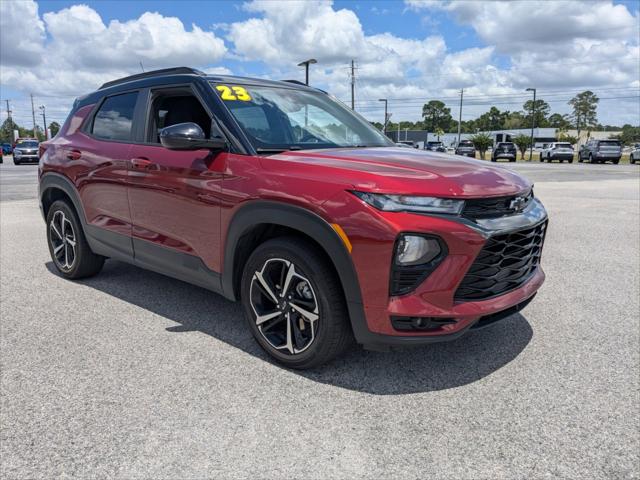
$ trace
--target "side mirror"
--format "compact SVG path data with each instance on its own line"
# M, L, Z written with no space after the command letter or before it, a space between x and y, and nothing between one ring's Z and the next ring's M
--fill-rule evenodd
M167 149L178 150L196 150L201 149L220 150L224 150L227 145L225 140L221 138L206 139L203 129L197 124L192 122L185 122L166 127L160 130L159 135L161 144Z

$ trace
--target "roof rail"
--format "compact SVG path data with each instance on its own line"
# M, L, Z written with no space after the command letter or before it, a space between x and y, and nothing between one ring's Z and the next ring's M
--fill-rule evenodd
M145 72L129 76L119 79L104 83L99 89L99 90L132 81L164 75L190 74L205 75L202 71L188 67L175 67L169 68Z

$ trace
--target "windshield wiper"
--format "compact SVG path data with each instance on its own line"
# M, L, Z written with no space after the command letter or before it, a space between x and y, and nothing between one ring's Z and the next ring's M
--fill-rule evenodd
M300 150L300 147L294 146L289 146L291 147L281 148L266 148L260 147L256 148L256 152L259 153L280 153L288 151L296 150Z

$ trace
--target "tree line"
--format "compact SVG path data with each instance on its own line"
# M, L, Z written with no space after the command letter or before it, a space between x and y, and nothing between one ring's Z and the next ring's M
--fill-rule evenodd
M19 134L19 137L37 138L40 142L45 140L45 133L41 128L37 127L35 129L28 129L25 127L20 126L10 117L4 121L0 127L0 143L13 143L14 139L14 130L18 130ZM47 125L51 132L52 137L56 135L60 129L60 124L54 121Z
M460 127L461 133L473 133L498 130L531 128L532 124L540 128L557 128L560 132L575 128L579 132L585 130L625 130L623 141L629 143L640 141L640 128L627 125L622 127L607 125L602 125L597 122L597 109L599 97L591 91L587 90L576 95L568 103L571 108L571 114L552 113L550 106L544 99L528 100L523 104L522 110L516 111L502 111L494 106L474 120L462 120ZM449 108L441 100L431 100L422 107L422 120L414 122L409 121L387 122L386 131L394 131L398 129L423 130L435 133L458 133L458 121L454 119ZM377 121L372 123L381 130L383 125Z

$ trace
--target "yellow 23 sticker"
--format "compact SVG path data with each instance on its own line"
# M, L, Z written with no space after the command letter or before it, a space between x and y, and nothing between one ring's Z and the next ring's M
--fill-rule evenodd
M237 100L242 101L251 101L251 97L244 87L238 86L233 86L219 85L215 87L221 94L221 99L227 101L233 101Z

